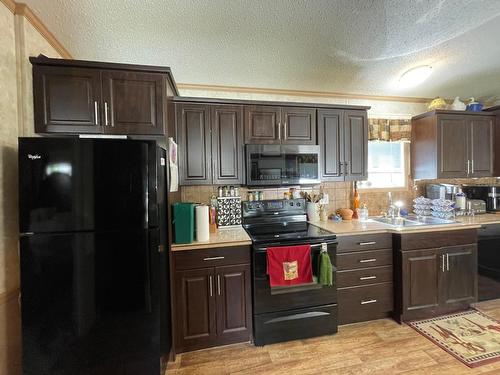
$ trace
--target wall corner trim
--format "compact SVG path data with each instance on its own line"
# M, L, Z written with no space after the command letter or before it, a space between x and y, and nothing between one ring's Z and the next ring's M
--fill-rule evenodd
M35 15L28 5L24 3L18 3L13 0L0 0L14 15L18 15L23 17L27 19L31 24L47 41L61 56L62 58L71 59L73 58L69 51L64 47L50 31L40 19Z

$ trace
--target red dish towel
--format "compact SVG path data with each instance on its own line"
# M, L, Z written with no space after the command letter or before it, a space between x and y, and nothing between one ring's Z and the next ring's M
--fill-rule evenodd
M271 287L278 286L284 286L307 283L311 283L313 280L312 276L311 255L311 247L308 243L307 245L293 246L271 247L267 247L267 272L270 278L270 283Z

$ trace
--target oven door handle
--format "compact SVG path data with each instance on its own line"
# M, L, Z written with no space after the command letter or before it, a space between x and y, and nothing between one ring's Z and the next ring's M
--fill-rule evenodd
M280 247L295 246L299 246L300 244L287 245L285 244L275 244L277 245L269 244L271 245L267 246L254 247L254 252L260 253L265 252L266 252L268 246L269 247ZM311 251L321 249L322 243L318 243L318 244L311 245ZM327 245L331 245L336 243L337 242L326 241Z

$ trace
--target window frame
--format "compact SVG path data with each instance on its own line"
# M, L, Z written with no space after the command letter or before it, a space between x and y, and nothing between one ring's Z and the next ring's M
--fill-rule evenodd
M399 141L403 143L403 148L404 166L403 170L404 176L404 185L396 187L368 187L358 186L358 190L361 192L381 192L379 193L388 192L404 192L408 191L410 184L411 175L410 162L410 142L406 141ZM367 171L368 177L370 173Z

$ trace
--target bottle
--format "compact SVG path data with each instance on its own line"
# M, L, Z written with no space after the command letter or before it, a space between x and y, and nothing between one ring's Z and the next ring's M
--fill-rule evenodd
M359 194L357 188L357 182L354 182L354 186L353 203L353 214L352 218L354 219L358 219L358 209L360 206L360 199Z
M211 197L211 202L209 210L209 233L215 233L217 230L216 220L217 204L217 198L214 196Z
M466 197L461 188L459 188L458 191L455 196L456 209L461 211L466 209Z

